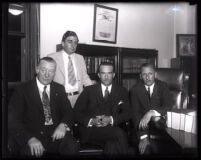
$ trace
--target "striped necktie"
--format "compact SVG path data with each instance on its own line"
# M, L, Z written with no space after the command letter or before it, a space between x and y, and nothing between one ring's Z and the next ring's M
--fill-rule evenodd
M72 85L73 87L76 83L76 79L74 70L72 61L70 56L69 55L68 69L68 83Z

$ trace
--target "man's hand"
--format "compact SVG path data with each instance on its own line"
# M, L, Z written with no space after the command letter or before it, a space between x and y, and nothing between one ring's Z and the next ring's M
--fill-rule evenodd
M53 141L64 138L64 137L66 133L66 129L64 123L60 123L56 129L55 130L52 136Z
M149 111L144 115L139 124L139 129L140 129L144 130L148 128L148 124L151 119L152 116L154 116L154 112L155 111L151 110Z
M97 116L94 118L92 118L91 125L98 127L104 127L110 124L111 124L111 120L110 116L100 115L98 116Z
M110 124L111 124L111 118L112 117L108 116L103 115L101 119L101 127L104 127Z
M42 144L37 138L33 137L32 138L28 140L28 145L31 151L31 155L34 156L38 157L42 156L45 150L45 149Z
M148 138L143 138L145 139L140 140L138 147L140 154L145 154L143 153L147 150L146 149L150 144L150 142Z
M92 118L92 120L90 124L93 126L100 127L101 127L101 119L100 121L101 117L102 116L97 116L94 118Z

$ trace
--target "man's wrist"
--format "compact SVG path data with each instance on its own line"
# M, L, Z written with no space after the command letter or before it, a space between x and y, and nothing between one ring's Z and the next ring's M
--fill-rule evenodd
M64 125L65 131L70 131L70 129L66 123L62 123L63 127Z

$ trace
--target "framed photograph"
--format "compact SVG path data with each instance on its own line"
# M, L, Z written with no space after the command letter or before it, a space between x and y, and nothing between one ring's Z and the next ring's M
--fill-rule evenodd
M177 46L176 44L177 52L177 57L184 56L192 56L196 55L196 35L194 34L177 34L176 36L176 40Z
M100 5L96 4L94 6L94 18L93 35L93 41L107 43L116 43L117 35L118 16L118 9L113 8Z

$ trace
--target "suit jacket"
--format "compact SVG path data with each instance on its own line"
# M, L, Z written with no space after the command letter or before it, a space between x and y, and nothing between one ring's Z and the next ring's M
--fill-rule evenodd
M40 97L36 81L36 79L32 80L24 83L17 87L11 98L9 105L8 116L8 126L10 134L14 134L15 138L20 146L24 146L28 141L32 137L39 137L42 133L43 135L44 125L45 120L42 102ZM74 123L72 114L73 112L69 100L67 99L64 87L58 83L52 82L50 85L50 101L51 113L53 121L53 127L56 128L59 123L63 122L67 124L71 128Z
M75 64L77 68L77 72L78 89L79 93L81 93L83 89L83 86L87 86L92 85L92 83L88 75L86 69L86 65L83 56L75 53ZM53 53L48 55L48 56L53 58L56 62L57 64L56 72L55 74L54 81L65 86L65 75L64 64L63 60L62 53L60 50L59 52Z
M112 86L111 92L106 102L103 98L102 92L101 85L100 83L94 85L86 87L79 97L75 105L74 112L75 116L75 120L80 124L80 133L81 139L86 140L87 140L89 135L90 135L90 130L87 128L90 118L96 117L98 115L103 115L112 116L114 121L113 125L115 126L121 123L126 121L131 118L131 115L129 101L128 93L126 89L122 87L118 86L114 84Z
M131 91L131 106L133 115L132 117L132 121L135 127L135 130L138 131L138 129L139 123L142 117L150 110L154 110L158 111L163 117L166 114L168 109L172 109L171 108L173 105L173 101L168 87L166 83L156 79L152 95L150 101L149 100L148 94L143 82L141 81L134 86ZM146 133L146 131L144 132L138 132L138 136L140 136L142 134Z

